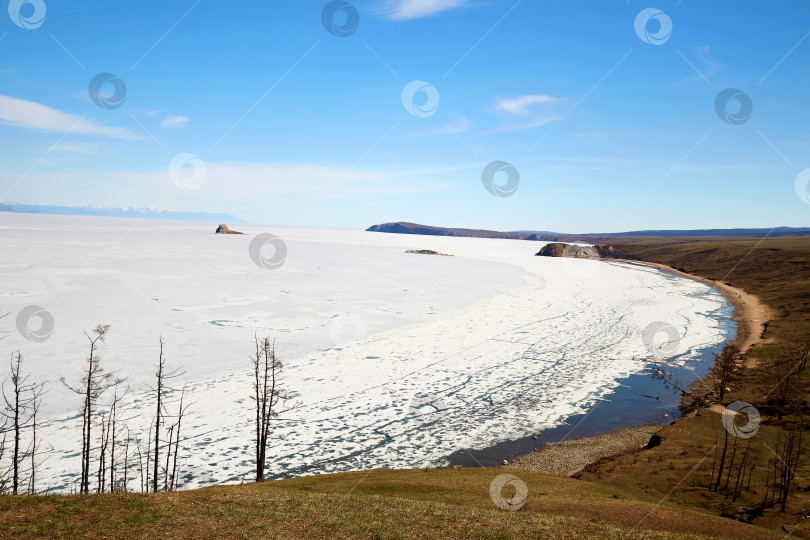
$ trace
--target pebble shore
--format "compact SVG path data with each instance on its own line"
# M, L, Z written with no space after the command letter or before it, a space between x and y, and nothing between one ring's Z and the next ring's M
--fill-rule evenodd
M519 457L502 467L506 469L528 470L563 476L570 476L590 464L602 458L640 449L647 444L653 434L660 430L662 426L648 425L619 430L606 434L569 440L556 443L547 443L544 448L540 449Z

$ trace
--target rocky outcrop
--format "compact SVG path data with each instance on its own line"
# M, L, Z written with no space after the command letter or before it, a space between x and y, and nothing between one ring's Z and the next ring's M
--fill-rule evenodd
M588 259L617 258L623 258L619 253L614 250L613 246L589 245L582 245L562 243L549 243L536 253L536 256L557 257L583 258Z
M547 243L541 250L535 254L536 256L555 257L563 257L566 244L560 243Z
M453 256L448 254L437 252L433 250L426 250L422 249L424 250L407 250L406 253L417 254L435 255L442 256Z
M216 234L236 234L240 235L245 233L232 230L230 230L226 224L220 224L216 230Z

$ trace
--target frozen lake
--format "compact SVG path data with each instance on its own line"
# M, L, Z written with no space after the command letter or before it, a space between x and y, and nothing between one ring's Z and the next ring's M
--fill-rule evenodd
M105 369L126 375L132 392L125 406L132 435L145 439L154 407L144 389L153 382L160 335L165 339L169 368L182 367L192 406L184 423L181 488L252 479L251 364L254 334L272 338L284 363L286 386L300 393L301 407L275 425L286 438L269 449L268 476L302 475L367 468L441 466L456 449L479 449L555 426L572 416L586 411L614 388L619 380L642 371L653 355L643 335L652 323L664 323L677 330L678 340L664 347L667 356L682 363L725 341L727 331L717 316L729 306L718 292L705 285L648 268L598 261L535 257L543 242L401 235L338 230L293 229L235 226L249 235L214 235L216 224L0 213L0 313L12 312L0 322L0 352L21 350L34 379L48 383L41 411L42 466L38 474L38 488L65 489L79 475L80 399L61 386L60 376L78 382L87 353L86 332L101 322L112 326L101 352ZM24 339L15 326L17 314L30 305L41 306L54 317L53 334L42 343ZM250 257L249 245L257 233L271 233L284 240L287 258L278 269L261 269ZM445 257L404 253L409 249L429 249L454 255ZM662 331L655 344L673 336Z

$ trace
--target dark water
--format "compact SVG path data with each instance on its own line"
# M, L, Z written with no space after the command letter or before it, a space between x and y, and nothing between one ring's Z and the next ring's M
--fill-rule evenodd
M713 362L713 355L719 353L723 346L736 336L736 324L731 319L734 307L727 302L711 315L719 320L721 329L726 335L725 341L714 347L700 350L697 357L685 362L683 366L662 365L655 363L649 364L642 373L632 375L618 381L618 386L602 400L596 402L587 412L569 417L564 423L556 427L529 434L523 438L502 442L481 450L465 449L459 450L447 457L451 465L462 465L466 467L500 465L504 459L509 460L543 447L546 442L557 442L570 439L605 434L619 429L648 424L666 425L675 420L680 414L679 410L680 392L665 387L662 381L654 380L650 375L650 368L656 366L662 367L680 381L679 386L686 387L695 380L705 377ZM711 294L722 295L716 291Z

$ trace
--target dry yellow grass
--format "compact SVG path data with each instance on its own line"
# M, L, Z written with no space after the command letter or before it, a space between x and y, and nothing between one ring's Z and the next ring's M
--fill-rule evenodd
M598 484L528 472L518 472L530 491L527 502L521 511L513 512L498 509L489 497L489 484L504 469L479 469L381 470L309 477L239 486L222 486L174 493L146 495L130 494L0 498L0 536L11 538L84 538L393 538L678 538L727 537L774 538L768 531L695 511L683 509Z

